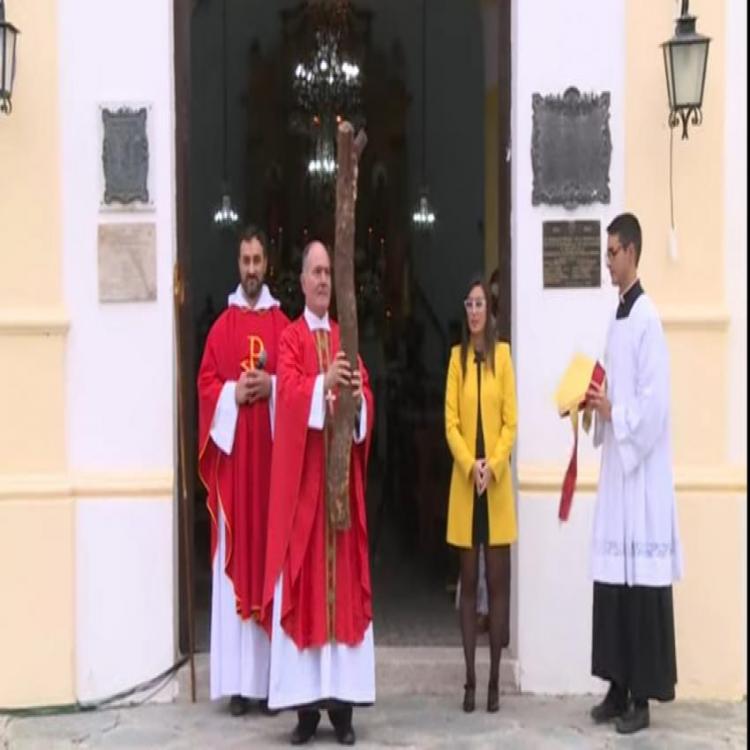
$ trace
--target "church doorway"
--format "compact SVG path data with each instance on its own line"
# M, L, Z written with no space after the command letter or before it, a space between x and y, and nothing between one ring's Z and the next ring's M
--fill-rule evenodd
M376 410L367 499L377 645L459 645L460 638L454 604L458 557L444 542L451 458L444 439L443 414L445 375L450 348L460 337L463 294L472 275L497 271L499 337L510 337L510 163L505 150L510 141L510 4L502 0L305 0L174 0L175 44L178 272L186 294L180 316L180 386L184 407L185 466L188 489L188 538L180 538L180 645L187 648L186 555L192 560L196 650L208 649L210 610L209 518L197 469L197 409L195 379L208 329L236 285L236 230L223 225L217 213L226 194L241 223L258 223L270 236L269 286L291 318L303 309L298 282L302 246L313 236L334 244L334 184L329 175L331 109L309 119L309 101L321 91L300 81L321 47L330 42L329 18L345 18L348 77L356 64L361 84L331 105L366 128L369 140L360 165L355 238L360 350L372 378ZM436 220L430 231L419 231L413 219L424 183Z

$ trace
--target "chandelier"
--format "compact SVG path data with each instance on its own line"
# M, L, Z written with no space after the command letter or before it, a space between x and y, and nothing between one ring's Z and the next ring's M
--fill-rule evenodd
M329 137L318 137L315 142L312 156L308 163L308 175L314 178L327 179L335 174L337 166L335 156L333 142Z
M422 41L422 101L421 124L422 128L421 139L421 177L422 183L417 204L412 214L412 223L415 230L419 232L428 232L433 229L436 219L435 211L429 202L426 175L426 0L422 0L422 27L421 31Z
M223 230L234 228L238 223L240 217L233 207L232 202L228 172L228 106L227 47L227 9L226 0L222 1L222 73L223 95L223 141L222 192L220 203L213 216L213 221L216 227Z
M354 108L359 104L360 82L360 69L357 64L343 57L339 50L340 33L336 29L320 30L315 31L315 46L311 60L298 63L295 69L293 87L296 99L301 108L313 114L318 114L322 111L331 111L338 112Z
M225 186L220 205L216 210L213 218L214 224L221 228L232 228L239 222L239 216L232 206L231 196L228 190L228 186Z
M312 145L307 165L307 174L314 187L324 187L332 185L336 172L336 158L335 149L337 124L343 119L360 122L362 75L360 66L348 47L351 23L351 8L348 0L313 0L308 5L310 35L306 51L293 68L292 89L297 112L295 118L301 125L300 130L310 138Z
M427 193L427 189L423 188L420 194L417 206L412 215L412 221L416 228L426 230L431 229L436 219L435 213L430 205Z

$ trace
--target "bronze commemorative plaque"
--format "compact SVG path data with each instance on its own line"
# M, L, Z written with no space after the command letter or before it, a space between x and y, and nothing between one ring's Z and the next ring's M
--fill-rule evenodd
M543 221L543 288L586 288L599 287L601 283L601 243L600 222L596 220L581 220L577 221Z

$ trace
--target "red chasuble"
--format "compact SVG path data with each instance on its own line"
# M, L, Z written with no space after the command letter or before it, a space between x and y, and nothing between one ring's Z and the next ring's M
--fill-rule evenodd
M346 531L334 531L329 527L325 494L325 431L309 429L308 423L315 380L322 370L315 335L310 330L303 316L286 328L279 344L275 438L272 465L268 537L262 619L264 626L270 634L272 597L279 574L283 572L283 593L281 626L299 649L318 647L332 641L353 646L361 642L372 617L372 596L370 579L365 501L366 472L371 430L374 419L374 404L367 373L360 359L364 397L367 401L367 438L362 444L353 444L350 468L350 491L351 527ZM339 328L331 321L331 333L324 335L328 345L328 361L332 360L339 348Z
M216 554L218 535L218 511L220 507L225 520L226 550L224 569L233 584L238 612L241 618L258 617L261 605L264 570L272 440L268 399L239 407L231 455L224 454L210 438L212 420L223 385L228 380L237 381L243 371L257 366L265 349L266 359L262 368L270 374L277 372L278 340L289 321L278 307L257 311L232 305L220 315L209 332L198 376L199 412L199 474L208 492L207 505L212 519L211 558Z

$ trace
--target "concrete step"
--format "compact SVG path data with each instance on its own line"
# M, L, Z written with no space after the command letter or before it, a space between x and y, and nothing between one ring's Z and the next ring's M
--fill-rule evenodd
M465 676L463 654L461 648L449 647L376 646L375 652L376 670L376 692L379 697L405 695L454 696L461 701ZM504 654L501 660L500 685L502 693L517 693L519 688L518 662ZM196 685L197 701L209 700L209 654L202 653L195 656ZM488 646L478 645L476 655L477 695L483 695L489 678L489 650ZM185 664L178 676L178 701L190 701L190 676L189 665ZM173 696L162 695L161 699L171 700Z
M462 695L465 673L463 653L460 648L442 647L378 646L376 650L376 688L379 695L417 694L428 695ZM504 653L501 660L500 677L501 693L518 693L519 686L518 665L517 660L509 658ZM489 678L489 647L478 645L476 655L477 693L483 692Z

